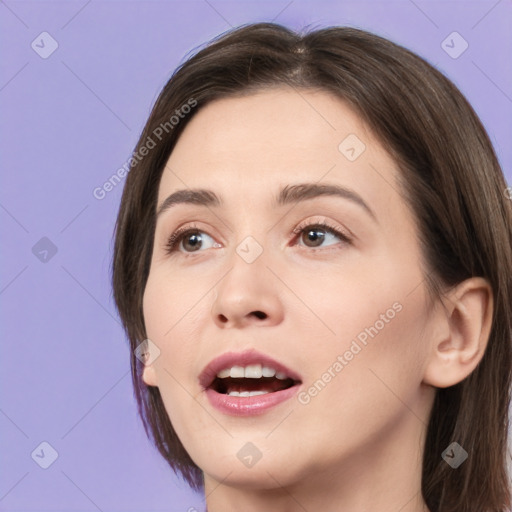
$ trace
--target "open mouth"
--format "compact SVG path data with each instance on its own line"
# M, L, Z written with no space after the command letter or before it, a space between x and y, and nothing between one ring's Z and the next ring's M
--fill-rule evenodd
M246 397L255 396L278 392L289 388L300 383L300 382L270 367L255 364L244 367L236 366L222 370L218 373L211 383L209 387L217 393L232 396Z
M249 349L242 352L227 352L214 359L203 369L198 378L199 384L204 391L207 399L212 406L222 413L234 417L244 417L260 415L290 400L298 391L302 383L302 377L298 372L269 356L253 349Z

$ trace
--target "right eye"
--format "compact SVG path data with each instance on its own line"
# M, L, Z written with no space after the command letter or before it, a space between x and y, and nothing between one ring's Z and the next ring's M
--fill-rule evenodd
M170 254L180 249L181 246L186 249L180 252L197 252L202 247L205 236L213 241L214 239L196 227L186 226L177 230L172 234L170 236L166 244L166 254ZM184 247L188 245L191 250L189 251ZM219 246L214 241L213 246Z

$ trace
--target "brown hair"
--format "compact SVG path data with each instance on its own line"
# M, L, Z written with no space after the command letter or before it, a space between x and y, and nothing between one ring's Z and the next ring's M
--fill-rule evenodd
M135 155L147 153L142 159L132 159L123 194L116 226L112 274L114 298L131 346L132 379L139 412L147 434L176 473L180 473L194 490L202 489L203 473L189 456L172 427L158 388L145 385L141 377L143 365L135 355L135 348L146 338L142 301L150 266L154 236L157 194L162 171L184 127L201 107L216 99L281 85L327 91L345 101L361 116L399 166L402 193L414 214L418 228L426 284L432 298L441 298L444 290L472 276L482 276L492 285L495 309L488 347L478 367L462 383L437 391L429 422L423 458L422 493L431 512L504 512L512 506L506 464L512 360L512 202L505 197L506 182L486 131L469 103L451 81L415 53L376 35L355 28L331 27L300 34L273 23L258 23L237 28L221 35L185 62L176 71L160 93L135 149ZM454 471L440 456L454 440L469 453L469 458ZM185 105L198 105L176 123L168 124L174 113ZM140 151L157 132L159 141L149 152Z

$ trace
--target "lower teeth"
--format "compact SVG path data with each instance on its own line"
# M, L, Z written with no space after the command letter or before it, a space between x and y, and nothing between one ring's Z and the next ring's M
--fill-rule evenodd
M236 391L232 391L226 394L229 396L248 397L266 394L269 392L267 391L248 391L240 392Z

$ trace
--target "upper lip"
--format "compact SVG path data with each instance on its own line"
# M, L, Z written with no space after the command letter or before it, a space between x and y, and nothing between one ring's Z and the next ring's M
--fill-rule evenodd
M271 367L286 374L287 376L296 381L302 382L301 377L297 372L289 368L283 364L269 356L252 349L241 352L227 352L217 357L210 362L206 366L199 375L199 382L203 389L208 389L216 377L217 373L224 369L234 366L246 366L250 364L259 364Z

